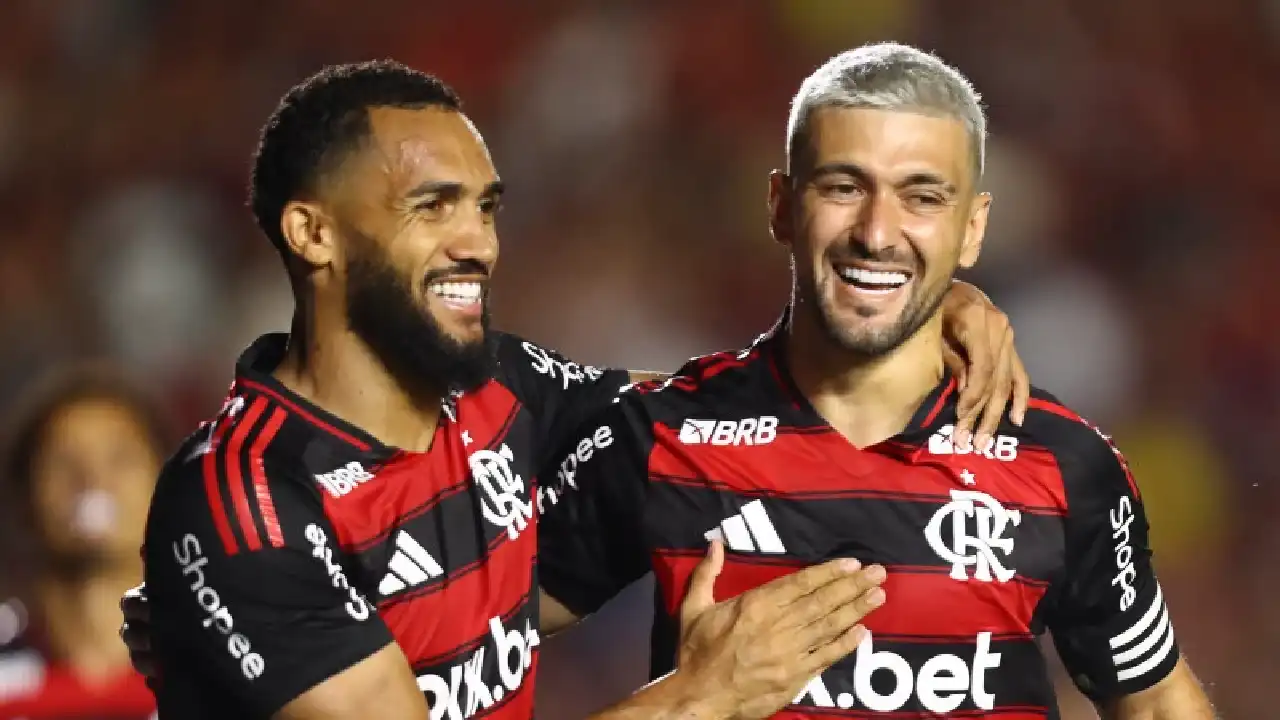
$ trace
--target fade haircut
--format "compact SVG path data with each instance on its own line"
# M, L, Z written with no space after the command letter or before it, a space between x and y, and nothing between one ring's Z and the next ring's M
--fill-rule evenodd
M287 91L263 128L253 161L250 188L250 204L258 226L286 260L289 254L280 226L284 205L298 198L315 193L320 179L338 166L347 153L360 146L371 133L369 109L381 107L406 108L438 107L461 112L461 101L453 89L437 78L388 59L358 63L328 66Z
M897 110L954 118L963 124L969 137L975 181L982 176L985 158L986 120L979 95L966 77L934 55L896 42L866 45L840 54L832 58L805 79L792 101L787 128L787 154L788 172L794 174L797 154L803 151L812 114L819 109L828 107Z

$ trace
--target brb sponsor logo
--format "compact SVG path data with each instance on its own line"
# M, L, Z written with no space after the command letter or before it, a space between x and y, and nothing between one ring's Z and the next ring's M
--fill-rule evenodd
M199 540L195 535L188 533L172 545L174 556L189 587L205 616L201 625L225 637L228 654L239 663L240 670L246 679L253 680L261 676L265 670L265 660L252 649L250 640L243 634L235 631L234 619L230 611L224 604L218 592L206 583L205 569L209 561L203 554Z
M763 445L772 443L777 437L778 418L774 416L763 416L758 418L747 418L735 421L727 420L712 420L686 419L681 427L678 438L681 443L690 445L699 444L707 444L718 446Z
M975 650L971 660L952 654L941 654L924 661L917 673L905 657L891 651L876 651L871 634L860 644L855 654L851 691L839 692L833 696L829 684L836 687L849 687L848 679L836 676L848 670L832 669L809 682L791 704L844 709L859 707L876 712L898 711L908 707L914 697L920 709L935 713L953 712L969 699L978 709L991 710L995 707L995 695L987 690L987 672L1000 666L1001 654L991 652L991 632L977 633ZM871 681L878 671L893 676L892 685Z
M489 619L490 632L485 642L468 657L437 674L422 674L417 679L418 688L428 697L431 720L464 720L489 708L520 688L526 672L533 664L533 652L540 644L540 638L530 619L525 618L523 630L505 628L499 616Z
M374 479L374 475L366 471L362 464L355 460L342 467L326 473L321 473L314 476L315 480L334 498L339 498L344 496L360 485Z
M514 541L526 527L533 516L534 501L524 499L527 495L524 481L513 469L514 453L505 442L497 451L485 449L472 453L468 459L473 479L482 490L481 505L482 514L490 522L505 529L510 539Z
M957 447L953 441L954 425L949 424L940 428L930 438L928 444L929 453L935 455L962 455L975 454L989 459L1009 462L1017 459L1018 439L1010 436L998 435L984 448L980 450L973 447L972 440L966 442L964 446Z
M927 525L925 531L926 540L937 555L952 565L951 578L963 581L969 579L969 567L973 568L973 579L989 583L994 579L1003 583L1013 578L1016 573L1014 569L1006 567L997 552L1007 558L1013 553L1014 539L1003 536L1008 528L1020 525L1021 515L1019 511L1004 508L997 500L986 493L953 489L949 492L953 500L937 510Z
M1109 520L1111 524L1114 556L1117 573L1111 581L1111 585L1119 588L1121 594L1119 604L1120 611L1127 611L1136 600L1135 582L1137 573L1134 563L1134 553L1131 526L1135 519L1132 502L1127 495L1122 495L1116 508L1112 509L1109 514Z
M355 588L351 587L342 567L333 561L332 549L327 545L327 536L321 528L313 523L307 525L304 531L304 536L313 546L312 555L323 563L327 574L333 587L347 592L350 600L343 606L349 616L358 621L364 621L370 616L371 610L366 600Z
M604 371L589 365L581 365L570 361L558 359L547 350L526 341L522 343L522 347L526 353L532 360L532 367L536 372L554 379L560 379L563 389L567 389L571 384L597 380L604 375Z

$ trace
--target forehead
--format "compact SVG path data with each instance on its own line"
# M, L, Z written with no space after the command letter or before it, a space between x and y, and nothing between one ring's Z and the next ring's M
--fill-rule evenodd
M368 150L363 153L357 172L367 179L370 173L383 177L393 190L404 191L428 181L447 181L482 186L498 179L485 143L472 123L460 112L442 108L373 108L369 112L371 134Z
M814 166L835 163L855 164L871 173L888 177L928 170L959 182L967 177L971 154L970 141L963 123L952 117L902 110L827 107L818 109L810 118L807 146Z

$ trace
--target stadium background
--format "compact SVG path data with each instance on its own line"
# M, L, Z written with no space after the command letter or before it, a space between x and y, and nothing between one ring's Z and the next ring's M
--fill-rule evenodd
M1280 337L1272 320L1280 306L1279 165L1280 2L1135 0L971 3L914 0L470 1L379 0L352 5L326 0L5 0L0 18L0 408L48 368L77 357L110 357L147 382L184 429L215 410L237 351L258 332L286 327L291 301L277 260L243 208L247 162L259 126L287 86L326 63L388 56L439 75L460 90L510 188L495 301L498 324L593 363L670 370L691 354L742 344L769 324L786 296L786 260L765 229L765 174L781 162L787 101L801 79L830 54L869 40L898 39L936 51L971 76L987 100L992 128L986 184L997 198L977 280L1012 317L1033 379L1114 433L1144 485L1158 561L1184 647L1227 717L1270 717L1280 665L1279 483L1270 464L1280 434ZM543 718L574 718L642 681L648 599L642 588L573 634L548 644L542 680ZM0 532L0 598L22 592L32 570L20 532ZM1093 716L1068 694L1069 720Z

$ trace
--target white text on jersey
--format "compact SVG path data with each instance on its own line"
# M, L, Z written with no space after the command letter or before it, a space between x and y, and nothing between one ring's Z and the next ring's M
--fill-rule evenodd
M822 676L815 678L803 689L793 704L832 708L850 709L858 705L875 712L889 712L902 709L915 694L921 707L933 713L948 713L956 709L970 696L978 708L991 711L995 705L995 696L986 689L986 672L1000 666L1001 654L990 652L991 632L977 633L975 651L971 662L954 654L943 654L932 657L915 672L906 658L890 651L875 651L870 632L856 650L853 672L853 693L842 692L833 698ZM872 685L872 676L879 671L886 672L895 677L891 689L883 695ZM827 671L826 677L837 671Z
M758 418L747 418L740 420L715 420L685 419L681 428L677 439L684 444L708 444L718 446L761 445L772 443L776 439L778 420L776 416L763 416Z
M986 447L980 450L973 448L972 439L963 446L956 447L952 439L954 425L948 424L938 429L930 438L928 444L929 453L935 455L965 455L973 453L986 458L1001 461L1014 461L1017 457L1018 439L1010 436L998 435L993 438Z
M265 660L252 649L250 640L244 635L234 630L234 619L229 609L225 606L216 590L206 584L204 569L210 561L203 554L199 540L195 535L188 533L183 536L180 543L172 543L173 554L184 576L190 583L189 588L194 595L197 603L207 616L201 624L207 629L211 628L226 638L227 652L233 659L238 661L241 672L246 679L253 680L265 673Z
M374 475L366 471L362 464L356 461L352 461L345 466L326 473L321 473L314 476L316 481L325 488L332 497L339 498L349 493L358 486L374 479Z
M1130 498L1126 495L1122 495L1116 508L1110 511L1109 518L1113 533L1115 565L1118 572L1111 581L1111 586L1118 586L1121 594L1119 602L1120 611L1127 611L1135 601L1137 593L1134 584L1137 574L1133 561L1134 550L1131 539L1131 525L1135 518Z
M530 620L526 619L523 630L507 630L498 616L489 620L490 636L468 658L448 668L446 676L426 673L417 677L419 690L429 695L430 720L465 720L501 701L504 696L518 690L533 659L533 650L540 645L540 639ZM484 671L488 665L495 665L499 682L490 687L486 684Z
M334 588L346 591L351 600L343 605L349 616L358 621L364 621L370 617L371 611L366 599L355 588L351 587L341 566L333 561L332 549L327 545L327 536L319 526L311 522L304 530L304 535L313 546L312 555L323 563Z
M552 378L557 378L561 380L563 389L567 390L571 383L582 383L596 380L603 376L603 370L589 365L582 365L569 361L558 360L546 350L526 341L521 346L532 360L532 367L537 372Z

